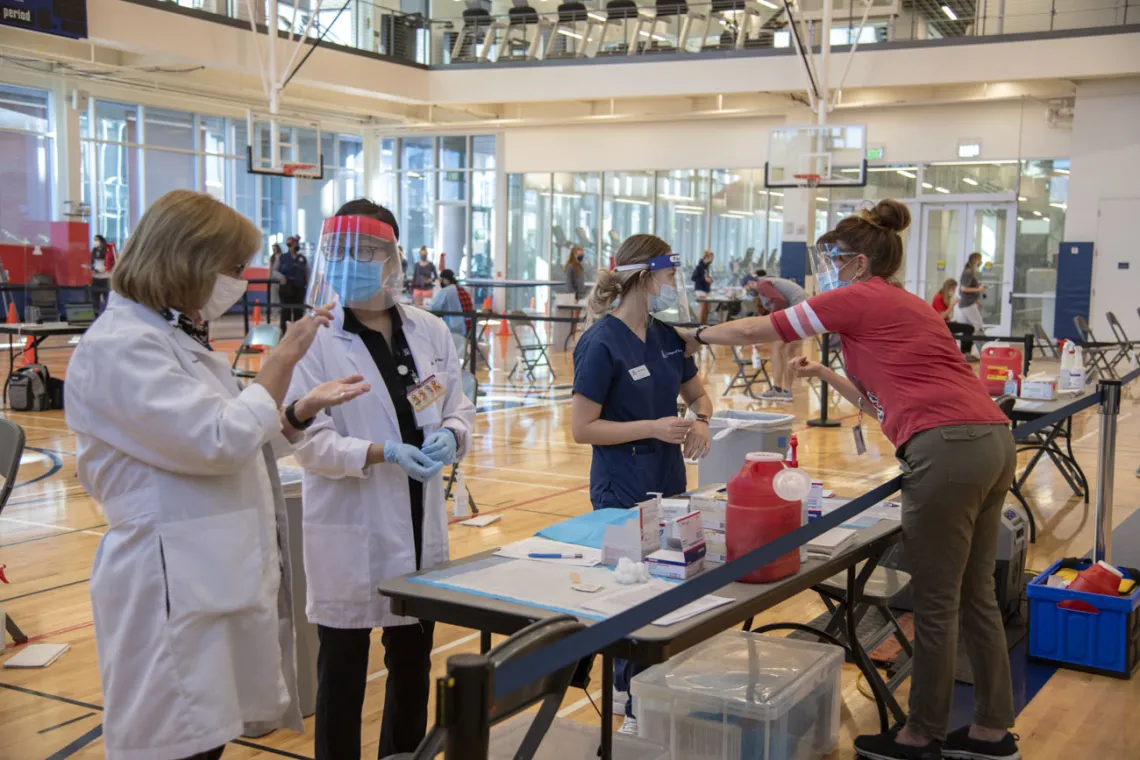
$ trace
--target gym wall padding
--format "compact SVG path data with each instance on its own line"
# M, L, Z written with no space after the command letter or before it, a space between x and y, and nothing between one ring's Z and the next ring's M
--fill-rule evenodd
M1076 340L1080 339L1074 323L1074 316L1082 316L1091 323L1090 314L1090 303L1094 244L1090 242L1062 242L1059 246L1059 253L1056 286L1055 317L1053 338L1057 339Z

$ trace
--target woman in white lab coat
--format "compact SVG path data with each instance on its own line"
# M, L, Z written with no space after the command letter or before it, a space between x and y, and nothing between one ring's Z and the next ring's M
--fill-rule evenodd
M317 624L320 642L314 752L317 760L354 760L360 757L362 715L372 628L381 627L387 673L379 757L413 751L426 733L433 623L393 615L376 583L448 561L447 515L440 469L465 455L474 418L474 405L464 396L452 337L444 321L418 308L397 303L403 284L397 247L398 225L390 211L367 200L351 201L324 223L309 290L309 299L337 299L331 330L324 331L298 366L288 398L299 398L338 373L360 374L373 391L319 418L297 449L296 458L303 468L304 542L308 619Z
M146 211L125 246L114 273L108 307L81 340L70 361L67 382L67 421L77 438L78 474L83 487L102 505L108 528L95 556L90 585L104 704L104 742L110 760L213 760L242 732L284 726L302 730L296 699L289 574L283 503L270 443L298 438L306 420L367 390L355 377L317 387L285 411L281 409L294 367L331 314L324 308L297 323L243 391L232 376L226 356L211 351L204 322L223 315L245 291L239 274L261 245L261 233L245 218L205 194L177 190L163 196Z

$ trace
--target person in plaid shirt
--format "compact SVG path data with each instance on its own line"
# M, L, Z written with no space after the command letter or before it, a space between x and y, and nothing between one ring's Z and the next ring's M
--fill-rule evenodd
M441 287L434 297L431 304L431 312L474 312L473 300L469 292L457 283L454 272L448 268L440 271L439 280ZM471 319L457 316L443 316L442 318L454 334L464 334L471 329Z

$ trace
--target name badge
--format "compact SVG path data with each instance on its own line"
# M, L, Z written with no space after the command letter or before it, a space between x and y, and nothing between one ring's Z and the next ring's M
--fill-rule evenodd
M644 364L629 370L629 374L635 382L650 376L650 372Z
M409 390L407 397L415 413L417 426L421 429L433 424L438 424L441 418L439 408L436 403L445 396L445 390L443 385L434 374Z

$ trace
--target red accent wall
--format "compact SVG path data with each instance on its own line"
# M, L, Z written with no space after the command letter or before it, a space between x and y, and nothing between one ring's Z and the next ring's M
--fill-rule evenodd
M33 274L49 274L59 286L83 286L90 283L90 274L87 267L90 263L89 225L85 222L30 222L22 231L25 237L33 241L33 245L0 244L0 257L12 283L25 284ZM35 241L41 241L41 235L47 238L49 242L40 242L37 255Z

